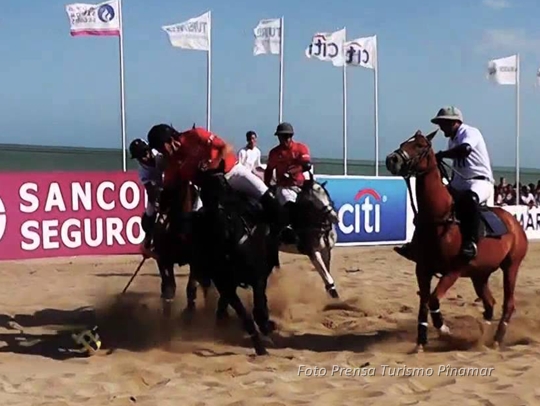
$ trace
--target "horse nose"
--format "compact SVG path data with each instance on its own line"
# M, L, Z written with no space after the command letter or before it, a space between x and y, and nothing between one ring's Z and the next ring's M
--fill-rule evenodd
M403 162L400 156L394 152L394 153L389 154L386 158L386 167L391 174L396 175L398 174L401 168Z

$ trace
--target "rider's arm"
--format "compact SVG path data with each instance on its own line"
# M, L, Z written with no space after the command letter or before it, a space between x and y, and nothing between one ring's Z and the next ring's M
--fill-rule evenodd
M257 147L257 158L254 167L257 168L262 168L261 157L261 153L259 149Z
M238 154L238 162L242 165L244 165L246 161L247 157L247 154L245 149L241 149Z
M439 152L438 155L440 158L457 159L463 159L467 157L472 151L472 148L470 144L465 143L457 146L451 149L444 151Z
M296 160L296 167L289 170L289 173L293 174L293 175L299 172L308 172L311 168L311 160L310 153L308 147L302 144L299 144L298 149L298 156Z
M223 140L223 139L212 133L203 129L196 129L192 131L198 138L199 142L204 145L212 147L217 149L219 153L218 159L223 159L227 155L234 152L234 151L231 145Z
M273 176L273 173L277 165L276 164L276 157L275 153L272 152L274 151L270 151L266 168L264 172L264 183L269 187Z
M478 129L472 128L468 128L459 134L457 140L459 143L459 145L451 149L439 153L439 157L443 158L456 159L463 159L467 157L478 144L482 136Z

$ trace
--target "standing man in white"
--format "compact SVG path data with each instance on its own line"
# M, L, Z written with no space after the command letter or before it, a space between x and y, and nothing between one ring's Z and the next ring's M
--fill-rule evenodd
M453 174L449 186L456 202L456 213L461 223L462 243L461 254L465 259L470 260L476 257L478 239L477 232L481 220L479 206L487 203L493 193L494 181L489 154L482 134L479 129L463 123L463 117L461 111L455 107L449 106L440 109L431 122L439 126L441 130L448 139L448 150L436 153L436 159L453 159ZM408 258L410 244L394 249L400 254Z
M245 147L241 149L238 153L238 162L252 172L259 176L263 176L260 174L265 171L261 163L261 152L256 145L257 139L257 134L253 131L248 131L246 134L246 139L247 143Z

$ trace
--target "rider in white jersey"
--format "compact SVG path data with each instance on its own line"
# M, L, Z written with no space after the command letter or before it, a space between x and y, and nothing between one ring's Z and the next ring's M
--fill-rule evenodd
M461 111L455 107L451 106L440 109L437 115L430 121L438 125L448 139L448 150L436 153L438 161L445 158L453 160L453 175L449 185L456 202L457 215L460 220L463 240L461 252L464 257L469 260L476 256L478 239L477 232L481 220L480 217L479 206L487 203L494 189L494 181L489 154L483 137L480 131L476 128L463 123L463 117ZM409 259L409 244L395 250Z
M136 159L138 163L138 176L147 193L148 199L146 207L141 220L141 225L145 234L145 238L141 246L141 253L147 257L152 256L151 248L152 233L157 211L157 201L161 190L163 186L163 179L164 161L162 155L155 150L151 150L146 141L142 139L135 139L130 144L129 148L131 159Z

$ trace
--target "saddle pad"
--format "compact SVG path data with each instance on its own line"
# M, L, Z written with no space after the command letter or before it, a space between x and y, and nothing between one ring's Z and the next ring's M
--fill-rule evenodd
M499 237L505 235L508 231L507 227L501 219L491 210L486 208L482 208L480 214L486 226L486 237Z

